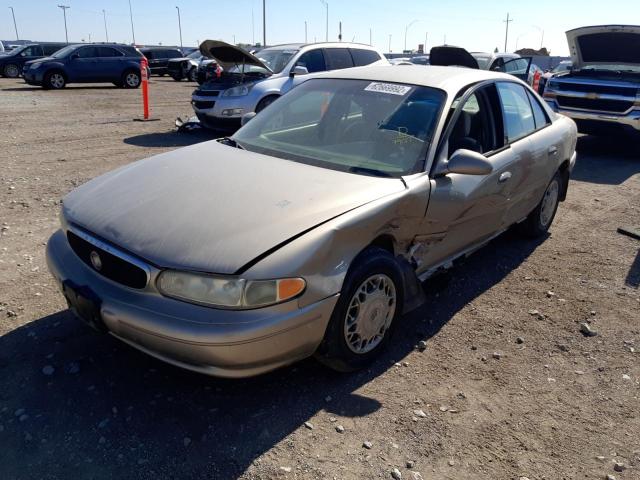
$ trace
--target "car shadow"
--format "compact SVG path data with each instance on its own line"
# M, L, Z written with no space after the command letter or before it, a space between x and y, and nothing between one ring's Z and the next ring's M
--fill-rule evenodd
M639 249L636 256L634 261L630 267L625 280L625 285L636 289L640 287L640 249Z
M634 175L640 173L640 137L623 136L617 137L579 136L577 146L578 159L571 175L572 180L600 184L619 185Z
M205 129L199 129L194 131L182 133L175 131L149 133L128 137L123 140L125 144L143 147L175 147L186 146L215 139L223 136L223 134Z
M1 88L0 90L5 91L36 91L61 92L67 92L75 90L102 90L123 89L114 85L78 85L73 84L67 85L64 89L56 90L47 90L40 86L31 86L17 87Z
M437 342L437 333L463 307L496 284L525 260L542 241L523 240L508 231L445 276L424 283L428 298L427 304L402 318L390 347L370 369L351 374L337 374L310 359L262 376L240 380L226 380L199 375L166 365L123 344L110 336L97 333L80 323L66 310L34 321L0 337L0 419L2 442L0 453L0 478L175 478L205 478L228 479L237 478L260 456L267 452L320 411L351 418L366 416L382 408L381 400L357 393L360 388L382 374L413 351L419 339Z

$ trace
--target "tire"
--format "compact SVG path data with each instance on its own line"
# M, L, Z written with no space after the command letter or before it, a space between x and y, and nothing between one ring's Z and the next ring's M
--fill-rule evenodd
M178 82L182 81L182 77L177 75L172 75L170 76L174 79L173 80Z
M333 369L342 372L349 372L364 368L376 359L386 347L401 314L404 300L402 271L392 255L385 250L376 247L367 249L355 260L346 277L340 295L329 322L324 338L315 355L320 362Z
M63 89L66 85L66 78L63 72L58 70L54 70L46 73L43 78L43 82L42 86L46 89L51 89L58 90Z
M122 79L122 84L123 88L138 88L141 83L141 76L139 71L133 70L128 70L123 73Z
M188 75L188 80L194 82L196 82L198 78L197 71L197 67L193 67L189 70Z
M268 106L280 97L277 95L270 95L260 100L256 107L255 112L258 113Z
M546 233L551 225L557 211L563 186L560 172L556 172L546 189L542 199L536 207L519 226L520 231L526 236L532 238L540 237Z
M20 69L18 65L14 64L7 64L3 69L3 76L9 78L18 78L20 74Z
M165 73L159 73L158 76L163 77L165 76Z

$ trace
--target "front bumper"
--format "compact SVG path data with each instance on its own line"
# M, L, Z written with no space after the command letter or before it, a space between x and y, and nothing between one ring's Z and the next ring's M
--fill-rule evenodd
M38 70L33 70L25 68L22 73L24 79L27 84L34 85L41 85L43 81L43 77L42 73Z
M635 108L625 113L621 114L575 109L564 108L559 105L555 99L551 98L544 98L547 103L555 112L566 116L573 119L579 127L585 125L620 127L624 129L640 132L640 108Z
M250 92L248 95L239 97L224 97L221 90L217 96L199 95L194 94L192 97L192 106L196 114L202 123L208 128L230 130L236 130L240 127L242 116L246 113L255 111L256 106L259 99Z
M246 377L266 372L312 355L320 344L338 297L334 295L303 308L298 308L298 301L293 301L267 308L241 311L220 310L191 304L164 297L152 289L138 290L123 286L103 277L83 263L72 250L63 231L59 230L48 241L46 253L49 269L58 283L70 280L76 285L89 287L100 300L100 315L109 333L132 346L161 360L180 367L206 374L224 377Z

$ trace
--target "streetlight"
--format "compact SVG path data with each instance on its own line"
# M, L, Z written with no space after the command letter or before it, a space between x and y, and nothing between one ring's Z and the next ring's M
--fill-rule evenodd
M266 0L263 0L263 43L262 48L266 48L267 45L266 40Z
M407 48L407 37L408 29L414 24L418 22L418 21L419 20L415 19L405 26L405 30L404 49L406 52Z
M329 5L327 0L320 0L323 5L325 6L326 10L326 37L325 41L328 42L329 22Z
M177 5L175 8L177 9L178 17L179 28L180 42L181 52L183 49L183 45L181 27L180 9Z
M106 42L108 43L109 41L107 26L106 17L106 12L104 9L102 10L104 23L105 31Z
M130 19L131 22L132 36L134 46L136 44L133 19L132 13L131 0L129 0Z
M7 7L9 8L10 10L11 8L14 25L15 30L16 34L16 40L19 40L19 38L15 16L14 10L12 6Z
M65 32L66 43L68 44L68 35L66 19L66 10L70 8L70 6L62 5L58 5L58 7L62 9L64 18Z

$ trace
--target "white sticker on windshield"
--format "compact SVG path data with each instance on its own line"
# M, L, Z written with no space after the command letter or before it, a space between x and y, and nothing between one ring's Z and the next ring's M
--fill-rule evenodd
M404 85L394 84L388 83L372 82L364 89L367 91L371 91L384 93L403 96L409 92L412 87Z

